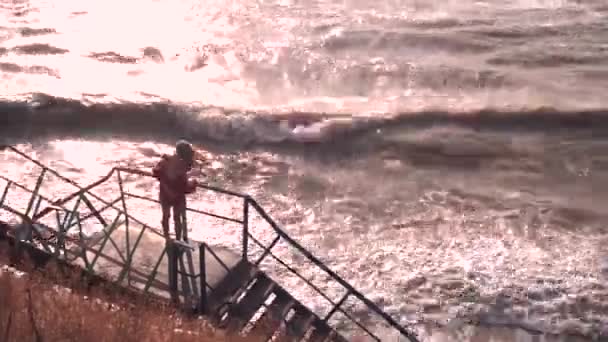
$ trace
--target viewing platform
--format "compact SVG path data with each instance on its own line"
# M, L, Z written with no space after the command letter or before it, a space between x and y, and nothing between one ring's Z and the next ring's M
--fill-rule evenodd
M199 184L199 190L222 194L238 204L237 217L191 208L187 209L188 225L203 224L191 218L197 216L213 219L219 225L237 226L240 248L191 240L184 241L167 240L158 229L139 217L132 201L146 201L156 205L156 200L135 193L123 186L126 177L152 177L147 172L117 167L96 182L82 186L13 147L6 145L0 154L9 154L35 167L37 175L32 182L12 180L0 170L0 240L9 240L16 250L35 254L38 259L56 259L136 293L172 303L188 313L206 315L215 325L232 333L260 337L264 340L319 341L348 341L354 336L373 341L382 341L381 333L392 332L391 336L400 336L399 341L419 341L415 335L392 318L293 239L250 196ZM298 270L302 263L338 288L337 295L328 293L321 284ZM44 182L59 182L74 190L58 198L44 191ZM254 215L270 227L273 239L263 239L252 226ZM280 243L289 247L300 265L295 265L275 251ZM296 280L312 292L312 296L295 298L299 288L288 288ZM325 305L311 305L308 301L311 297ZM279 268L285 271L281 277L274 276ZM361 318L359 314L363 309L369 318ZM290 276L293 282L281 281ZM101 187L105 196L98 193ZM115 198L107 198L108 192Z

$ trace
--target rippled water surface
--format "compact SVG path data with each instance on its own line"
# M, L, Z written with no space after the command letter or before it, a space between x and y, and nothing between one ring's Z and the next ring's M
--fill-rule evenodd
M252 194L288 232L401 322L414 324L433 341L471 340L494 341L574 341L574 335L590 339L608 338L608 230L608 121L606 117L608 81L608 7L604 1L419 1L415 0L367 1L14 1L0 0L0 129L3 138L83 184L96 179L118 164L149 169L179 136L193 140L201 153L200 176L210 183ZM238 234L223 226L192 228L194 236L230 244ZM21 160L2 154L2 174L34 183ZM153 197L157 186L147 179L135 179L130 186ZM191 200L193 206L212 207L223 205L197 193ZM149 205L136 213L157 223L158 209ZM470 321L505 328L468 330ZM560 334L556 339L528 335L541 332ZM46 190L51 193L66 191L58 184ZM448 338L437 325L457 334Z
M607 86L605 65L608 58L607 9L603 1L531 0L497 1L438 1L392 0L379 4L369 1L139 1L4 1L0 13L5 23L0 29L2 45L0 67L3 72L5 95L12 95L36 91L79 98L164 99L247 108L289 106L312 110L333 109L391 111L438 105L464 109L498 105L521 106L596 107L606 104L602 90Z

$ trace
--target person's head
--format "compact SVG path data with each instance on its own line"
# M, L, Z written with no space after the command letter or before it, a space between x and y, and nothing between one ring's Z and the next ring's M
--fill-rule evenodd
M176 155L181 159L186 162L189 167L191 167L193 163L194 155L194 151L190 143L184 140L180 140L176 145Z

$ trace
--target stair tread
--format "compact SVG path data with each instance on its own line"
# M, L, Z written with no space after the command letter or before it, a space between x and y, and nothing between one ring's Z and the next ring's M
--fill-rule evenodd
M274 287L275 283L263 274L259 274L256 279L255 283L253 285L247 292L240 302L231 309L231 320L229 326L230 330L238 331L242 330L255 314L266 300L271 291Z
M295 313L292 318L291 317L287 323L287 332L290 337L294 337L298 339L302 338L310 328L315 316L309 309L299 303L295 308Z
M293 298L285 291L279 287L276 287L273 292L277 296L262 315L256 322L253 328L250 332L252 336L272 336L274 333L280 326L283 320L294 303Z
M336 342L347 342L349 341L340 334L334 331L331 336L329 340L327 341Z
M241 261L216 285L209 295L209 307L213 313L214 312L237 292L241 289L248 285L252 278L259 272L255 266L250 263L245 261Z
M327 323L319 319L315 319L313 323L314 330L308 340L308 342L322 342L328 339L329 336L331 335L333 330L331 328Z

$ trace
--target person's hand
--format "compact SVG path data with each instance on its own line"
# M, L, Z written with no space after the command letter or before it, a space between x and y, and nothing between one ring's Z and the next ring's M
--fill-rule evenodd
M195 191L198 186L198 181L194 179L191 179L187 181L188 191L190 193Z

